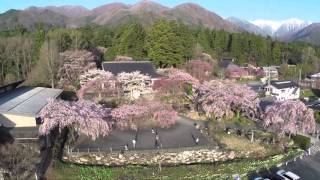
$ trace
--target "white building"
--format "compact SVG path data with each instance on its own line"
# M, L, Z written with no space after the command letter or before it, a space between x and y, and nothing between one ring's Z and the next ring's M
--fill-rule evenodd
M291 81L270 81L270 84L265 87L267 96L272 96L276 98L277 100L281 101L288 100L299 99L300 95L300 87L295 83Z

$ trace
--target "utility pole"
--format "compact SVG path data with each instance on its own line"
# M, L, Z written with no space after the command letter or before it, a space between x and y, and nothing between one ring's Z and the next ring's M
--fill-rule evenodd
M301 78L302 74L302 71L300 67L299 72L299 85L301 84L301 80L302 76Z
M271 76L271 72L270 71L271 67L269 65L268 70L268 86L270 86Z

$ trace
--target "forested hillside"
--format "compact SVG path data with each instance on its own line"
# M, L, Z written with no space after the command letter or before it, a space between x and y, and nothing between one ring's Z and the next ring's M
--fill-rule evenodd
M187 60L199 58L203 52L209 54L217 61L223 57L236 57L236 63L243 65L249 63L260 65L264 65L297 64L299 68L302 68L304 74L318 70L320 52L319 48L311 45L300 43L283 43L259 36L247 33L232 33L221 30L212 30L200 27L192 27L172 21L160 20L153 24L149 29L137 23L132 23L117 27L93 26L88 26L77 29L71 29L57 28L46 30L40 26L36 31L28 31L22 28L9 31L0 31L0 85L20 79L28 79L29 82L33 82L33 77L28 75L32 71L39 71L39 66L53 68L61 63L59 53L69 50L79 50L83 49L91 51L98 46L108 48L104 56L104 61L112 60L118 55L123 55L130 56L137 60L151 60L157 67L166 67L173 66L178 67L184 64ZM46 72L44 71L36 75L45 77L50 76L55 77L57 72ZM51 85L51 82L42 85Z

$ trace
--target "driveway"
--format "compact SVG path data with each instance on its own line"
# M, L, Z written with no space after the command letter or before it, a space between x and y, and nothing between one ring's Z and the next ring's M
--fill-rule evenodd
M152 128L137 131L129 130L124 131L116 130L112 132L109 136L99 138L94 141L85 136L80 136L74 147L74 151L87 151L89 147L90 151L104 150L103 151L112 149L113 150L123 150L125 145L128 145L129 150L133 149L133 145L132 140L136 138L137 142L136 145L136 149L141 150L152 149L156 148L156 137L155 133L152 133ZM190 147L200 145L204 145L208 144L208 140L201 134L199 130L195 128L194 123L202 124L202 122L196 121L191 120L180 116L177 121L175 125L169 128L162 128L157 129L159 141L163 149L168 148ZM194 141L198 138L199 140L198 144Z

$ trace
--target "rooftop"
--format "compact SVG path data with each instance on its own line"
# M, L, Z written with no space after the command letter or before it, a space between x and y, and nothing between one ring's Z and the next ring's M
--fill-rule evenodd
M59 96L62 92L62 90L58 89L54 89L39 87L19 87L21 88L14 89L10 91L0 94L0 113L5 114L19 115L32 116L36 116L40 111L47 103L47 99L51 98L55 98Z
M151 78L156 78L160 77L160 75L156 73L156 72L155 68L151 62L147 61L113 61L109 62L103 62L102 65L103 70L108 71L116 75L123 72L130 73L136 71L140 71L141 74L143 74L151 76Z
M230 65L233 66L238 66L234 64L234 59L230 58L223 58L219 63L219 67L225 69L229 67Z
M299 86L295 83L291 81L271 81L270 84L278 89L283 89L288 88L297 87Z

